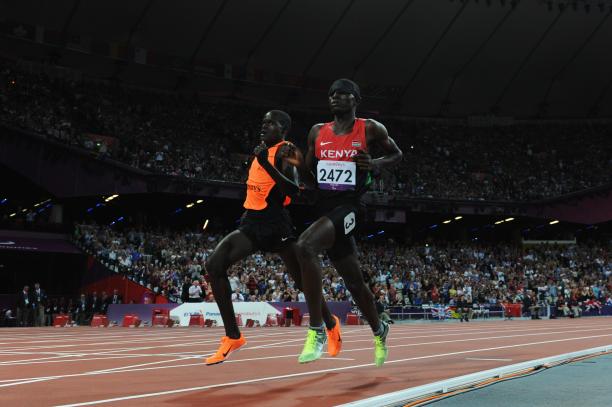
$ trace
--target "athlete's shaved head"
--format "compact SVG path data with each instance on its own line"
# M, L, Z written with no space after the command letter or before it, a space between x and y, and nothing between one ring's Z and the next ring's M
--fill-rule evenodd
M283 133L288 133L290 130L292 125L292 121L290 116L286 112L279 110L271 110L269 112L273 120L277 121L281 124Z

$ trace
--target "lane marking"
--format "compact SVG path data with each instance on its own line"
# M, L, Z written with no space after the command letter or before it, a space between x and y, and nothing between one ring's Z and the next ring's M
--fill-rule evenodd
M465 360L480 361L512 361L513 359L495 358L465 358Z
M96 400L78 403L60 405L57 407L77 407L98 404L152 397L173 394L190 392L209 389L276 380L307 376L323 373L350 370L365 367L371 367L376 365L373 363L362 364L297 373L257 378L211 385L177 389L150 393L145 393L127 396ZM612 336L612 334L607 335L602 335L543 341L503 346L445 353L387 361L386 365L406 362L410 361L436 358L487 351L553 343L572 341Z
M120 373L139 371L155 370L193 366L203 366L202 362L197 363L181 364L177 365L134 369L134 367L141 367L138 365L126 366L109 369L64 375L60 375L41 377L23 378L18 381L11 379L11 383L0 384L0 387L7 387L33 383L41 381L75 377L88 376L101 374ZM229 360L223 363L235 363L285 358L294 358L298 356L296 353L289 355L280 355L265 357L233 360ZM535 342L526 344L525 346L537 344L552 343L584 339L606 337L612 336L611 334L584 337L570 338L556 340ZM502 347L485 348L468 351L463 351L441 354L445 356L459 354L518 347L523 345L507 345ZM404 359L402 360L415 360L427 358L440 357L437 355L433 355ZM374 348L364 348L356 350L348 350L353 351L370 350ZM152 364L168 362L173 361L161 361L149 363ZM390 347L403 347L407 345L391 345ZM175 361L181 361L181 359L176 359ZM358 366L369 366L369 364ZM140 364L145 366L150 364Z
M584 332L581 328L580 330L562 331L550 331L542 333L536 333L495 336L451 340L443 341L432 341L392 345L388 345L389 348L411 347L463 342L467 342L496 339L505 339L519 337L551 335ZM0 363L0 367L4 366L21 365L30 365L42 363L47 363L76 362L84 360L103 360L106 358L93 358L89 359L59 360L41 362L25 360L22 362L11 363L7 362ZM119 350L107 352L97 352L86 354L84 356L95 356L108 355L107 359L131 358L142 356L133 354L127 355L119 355L122 357L114 357ZM295 355L272 356L271 357L243 359L233 360L232 362L260 360L275 358L291 357ZM199 358L214 353L215 349L203 351L197 354L184 355L189 358ZM349 349L345 347L343 352L350 352L367 351L372 349L372 347ZM590 332L612 330L612 327L606 328L591 329ZM253 349L258 350L266 345L250 347L243 348L245 350ZM276 342L273 347L291 347L296 345L279 345ZM165 354L146 354L146 356L155 357L161 357ZM364 340L348 341L345 338L344 343L349 344L356 342L361 342ZM129 348L136 350L141 350L144 348ZM167 357L174 357L174 354L168 354ZM289 340L288 342L294 342L298 340ZM175 345L167 345L167 347L171 347ZM389 339L395 339L393 336ZM4 382L0 379L0 383ZM299 341L303 340L300 337ZM175 355L181 357L182 355Z

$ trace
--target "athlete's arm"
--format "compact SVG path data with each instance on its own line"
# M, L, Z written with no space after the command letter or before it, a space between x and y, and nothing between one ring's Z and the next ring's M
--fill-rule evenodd
M319 134L322 124L315 124L311 129L308 135L307 144L307 150L304 161L305 165L304 167L300 168L300 175L302 179L306 186L312 189L316 189L316 183L314 174L315 170L314 166L315 164L315 146L316 140Z
M374 120L368 119L366 122L366 142L368 146L376 146L384 152L384 156L373 159L369 153L361 152L355 156L353 158L359 168L363 170L377 170L397 164L402 160L403 154L393 139L389 137L388 132L384 125Z
M300 150L292 143L287 142L278 149L277 154L276 162L280 161L281 173L286 177L291 180L301 188L300 182L299 169L300 167L304 167L304 159Z
M268 161L268 148L262 143L256 147L254 154L259 163L273 179L279 187L283 194L291 196L297 195L299 192L299 186L295 179L288 178ZM282 146L277 151L277 156L275 159L280 156Z

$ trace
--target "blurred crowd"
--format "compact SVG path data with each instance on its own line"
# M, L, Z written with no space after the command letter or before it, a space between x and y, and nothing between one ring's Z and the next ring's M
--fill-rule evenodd
M92 151L100 158L110 158L147 171L191 178L241 182L246 174L244 167L247 156L258 142L257 130L266 107L217 101L203 101L193 96L130 88L102 82L76 81L20 68L13 62L0 59L0 123L32 131L49 138ZM376 190L395 196L481 200L533 200L556 196L612 182L612 140L609 136L610 126L601 125L540 123L485 128L408 122L395 119L380 119L406 154L402 165L383 173L376 183ZM330 119L327 115L291 111L295 124L291 137L302 146L309 125Z
M17 295L17 300L14 308L3 309L0 313L0 326L19 326L24 327L33 326L37 327L52 326L54 318L60 314L68 315L72 321L78 325L87 325L94 314L106 314L110 304L123 304L123 297L116 288L111 294L104 291L99 294L95 291L88 294L82 293L77 299L62 297L49 296L46 290L39 283L35 283L32 289L26 284Z
M431 304L457 305L459 300L478 304L523 303L531 301L570 308L576 302L596 301L602 304L612 303L612 260L609 246L601 245L525 246L505 244L490 245L460 242L419 245L407 245L389 239L377 241L369 240L358 242L361 265L377 300L386 307ZM74 239L84 249L112 269L126 275L131 279L178 302L201 301L213 301L214 297L205 278L204 261L223 235L188 231L170 232L127 229L122 231L105 226L83 224L76 227ZM280 258L274 255L258 253L232 266L228 273L234 301L304 301L303 293L296 289ZM352 301L351 295L327 258L322 256L324 294L327 301Z

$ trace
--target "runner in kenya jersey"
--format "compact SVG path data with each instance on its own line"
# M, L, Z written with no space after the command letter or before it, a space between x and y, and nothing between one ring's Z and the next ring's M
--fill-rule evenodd
M329 91L329 105L334 118L333 122L313 126L308 137L308 149L305 159L306 170L314 176L318 197L316 205L320 217L300 235L297 243L298 257L302 271L302 282L310 313L310 326L304 348L298 360L301 364L320 359L326 339L320 309L322 294L321 268L318 254L325 250L374 332L376 366L382 366L388 355L386 340L389 328L387 324L379 320L372 293L366 284L358 262L354 235L363 210L361 198L371 183L371 173L400 162L403 153L388 135L386 128L376 120L356 118L356 109L361 97L358 85L349 79L339 79L333 83ZM373 146L383 152L384 156L373 159L369 152Z

